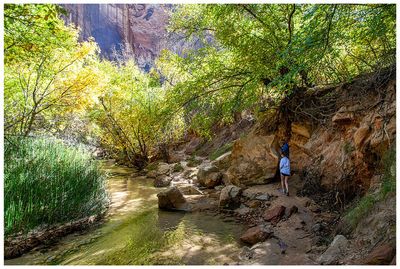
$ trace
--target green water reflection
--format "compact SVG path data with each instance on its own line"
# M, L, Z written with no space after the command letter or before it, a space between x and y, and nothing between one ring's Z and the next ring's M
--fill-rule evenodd
M152 180L144 177L132 177L133 169L115 165L111 162L104 162L103 167L109 174L108 186L111 202L109 213L106 222L99 227L83 234L75 234L67 236L50 249L33 251L19 258L5 261L6 264L75 264L79 265L96 264L130 264L134 265L149 264L214 264L235 263L240 246L238 239L244 228L240 225L223 221L220 217L209 215L205 213L186 213L158 211L156 194L162 190L152 187Z

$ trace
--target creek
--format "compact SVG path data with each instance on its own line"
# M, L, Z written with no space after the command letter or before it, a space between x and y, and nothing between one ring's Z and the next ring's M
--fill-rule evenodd
M86 265L112 264L119 265L144 265L151 264L156 265L179 264L197 265L204 264L235 264L239 261L238 254L242 246L239 239L244 230L243 226L213 213L200 212L188 213L162 211L158 209L157 194L164 189L153 187L153 179L147 178L143 176L137 177L134 169L117 165L111 161L102 161L102 168L108 173L107 187L111 201L108 213L104 221L100 224L85 231L68 235L51 246L37 248L18 258L4 261L6 265L16 264L35 265L43 264Z

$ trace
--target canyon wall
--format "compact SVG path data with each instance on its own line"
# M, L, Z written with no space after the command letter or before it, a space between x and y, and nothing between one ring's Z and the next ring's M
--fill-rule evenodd
M62 4L68 13L63 18L67 24L73 24L81 29L81 40L86 40L90 37L93 37L100 47L102 56L109 59L114 60L120 57L127 58L135 57L139 67L148 72L154 64L155 60L163 49L167 49L182 55L186 48L197 48L202 46L200 41L189 42L179 35L167 32L166 29L171 13L176 6L169 4L164 5L142 4Z

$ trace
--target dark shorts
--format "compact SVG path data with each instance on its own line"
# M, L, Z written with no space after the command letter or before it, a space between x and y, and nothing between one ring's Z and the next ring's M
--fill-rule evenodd
M283 173L281 173L281 175L286 176L290 176L290 175Z

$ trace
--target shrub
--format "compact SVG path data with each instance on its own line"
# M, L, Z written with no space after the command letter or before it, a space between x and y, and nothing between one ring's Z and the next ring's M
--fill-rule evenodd
M25 233L39 226L58 223L62 223L105 212L108 200L105 188L105 175L99 170L97 161L91 159L90 155L81 148L65 145L60 140L40 138L26 138L14 137L5 139L4 170L4 209L5 235L21 232Z

